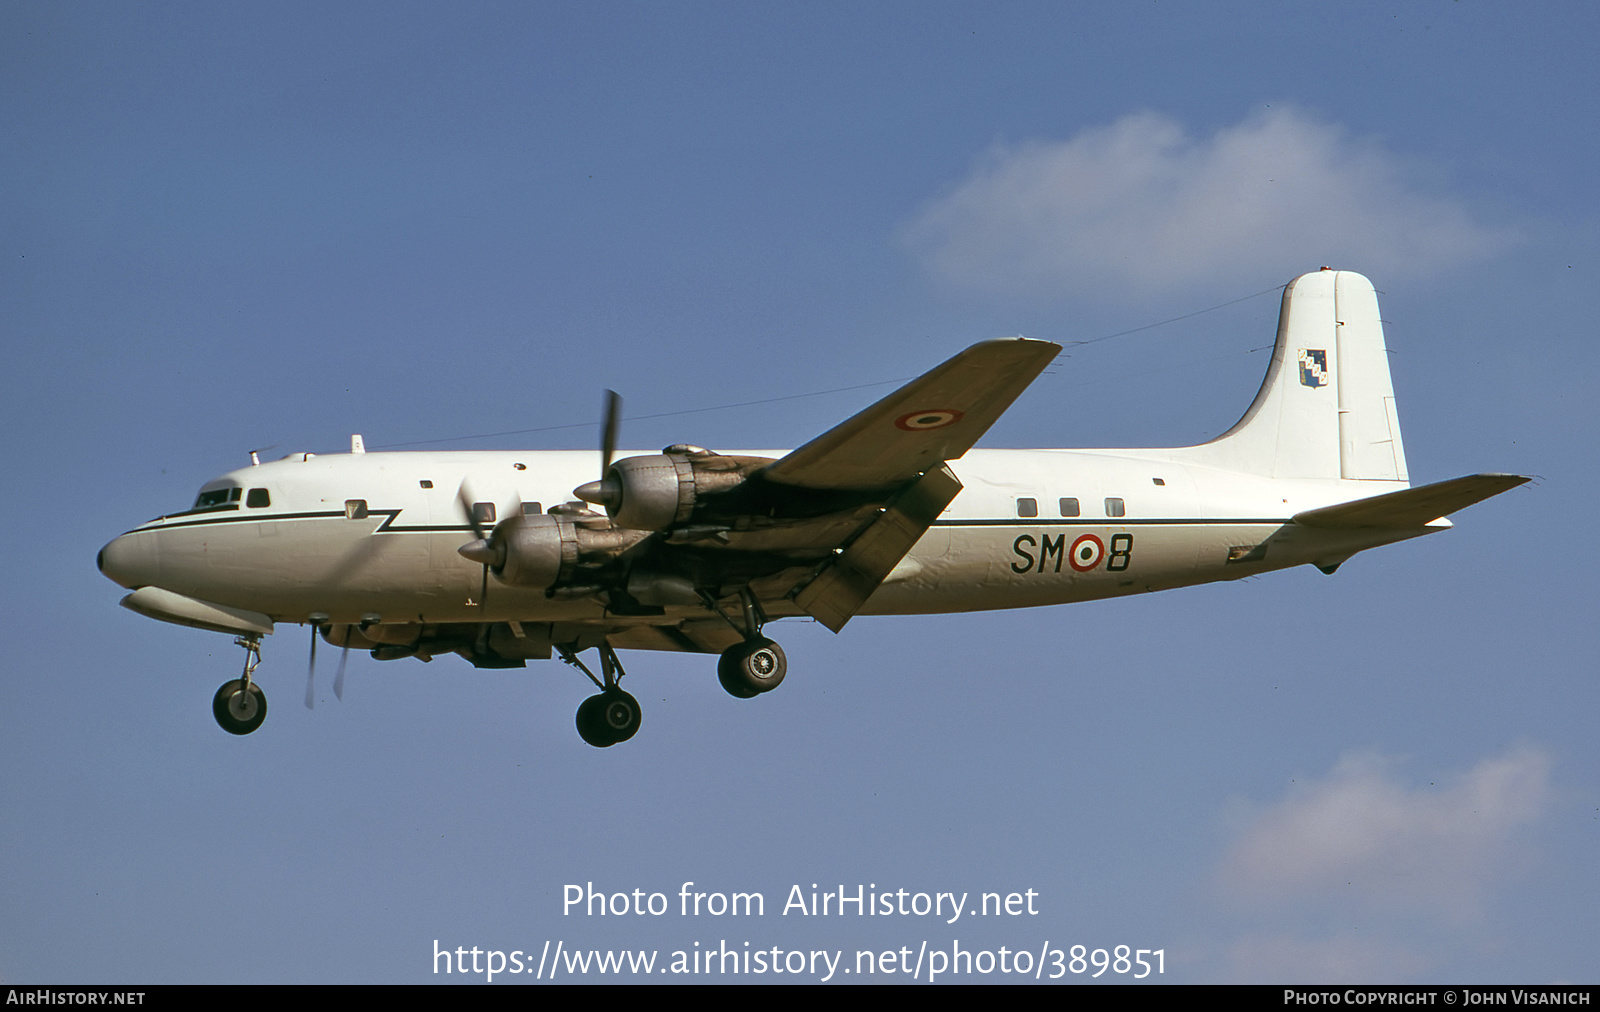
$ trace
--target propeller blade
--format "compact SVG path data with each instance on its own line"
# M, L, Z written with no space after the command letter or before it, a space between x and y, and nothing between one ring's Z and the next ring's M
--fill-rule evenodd
M620 422L621 398L615 391L607 389L605 397L601 446L602 453L600 477L603 480L609 470L615 453Z
M308 678L305 699L305 705L308 710L314 710L314 679L317 641L319 630L314 623L311 628L310 657L308 668Z
M493 532L485 530L484 525L474 509L473 497L465 478L458 488L457 500L463 514L476 535L477 540L461 547L458 551L461 555L471 561L480 562L482 566L482 580L479 605L482 607L486 592L490 565L494 555Z
M472 494L464 478L458 489L457 500L465 519L479 540L486 540L488 536L482 522L478 517L473 507Z
M342 702L344 680L350 647L349 640L350 627L346 626L343 648L341 654L334 685L334 691L337 698Z
M621 488L609 474L615 453L620 424L621 398L615 391L607 389L604 403L601 446L601 467L599 480L582 485L573 490L573 495L580 500L605 507L608 512L617 508L621 495Z

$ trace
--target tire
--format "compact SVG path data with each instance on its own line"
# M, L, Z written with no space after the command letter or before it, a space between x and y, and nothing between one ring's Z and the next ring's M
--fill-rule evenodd
M751 698L776 688L786 676L786 658L780 646L770 639L756 638L736 645L722 654L718 664L719 681L727 692L739 698Z
M267 711L267 701L258 684L250 683L248 692L243 691L243 681L237 679L224 683L218 690L213 701L213 715L220 727L232 735L247 735L259 728L265 719Z
M579 706L576 716L577 731L584 742L594 747L601 748L609 747L616 742L605 725L601 708L606 698L603 693L586 698Z

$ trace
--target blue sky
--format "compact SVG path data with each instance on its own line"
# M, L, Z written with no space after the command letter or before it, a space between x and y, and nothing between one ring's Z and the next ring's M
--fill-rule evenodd
M1125 4L8 5L0 15L0 207L6 551L6 674L0 685L0 982L434 981L432 944L537 953L541 946L823 948L1114 946L1164 950L1166 981L1594 981L1600 821L1593 628L1596 201L1596 12L1588 4ZM1308 568L1224 586L1037 611L774 627L792 666L782 691L745 704L722 693L707 657L627 656L645 725L625 748L588 749L571 726L586 684L556 663L510 672L352 657L344 702L333 700L327 651L315 711L304 709L304 630L281 628L258 675L273 704L262 732L235 741L214 727L206 703L241 660L226 637L151 622L123 609L92 557L116 533L179 505L254 449L340 451L360 431L370 448L502 432L445 446L560 448L593 446L602 387L625 393L627 445L794 446L971 342L1004 334L1083 342L1228 303L1223 309L1069 351L991 432L984 446L1132 446L1198 443L1233 423L1260 382L1283 282L1326 263L1367 273L1379 288L1413 481L1513 470L1541 480L1463 513L1450 533L1356 557L1331 580ZM921 917L807 919L778 913L793 884L924 892L1037 892L1040 914L948 924ZM767 897L764 918L562 916L565 884L676 896L684 882Z

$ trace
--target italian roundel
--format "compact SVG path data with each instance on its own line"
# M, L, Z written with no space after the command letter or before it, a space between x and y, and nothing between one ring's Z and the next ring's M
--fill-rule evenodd
M1069 563L1076 572L1088 572L1098 567L1105 555L1105 546L1099 538L1092 534L1085 534L1074 540L1069 553Z
M943 428L960 420L963 416L962 411L951 409L924 409L905 414L895 420L896 427L908 431L922 431Z

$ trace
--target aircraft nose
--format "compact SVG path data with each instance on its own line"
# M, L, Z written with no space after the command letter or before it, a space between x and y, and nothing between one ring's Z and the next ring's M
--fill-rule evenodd
M97 566L103 574L122 586L133 589L152 584L156 581L155 558L149 538L133 534L125 534L115 539L100 550L97 557Z

